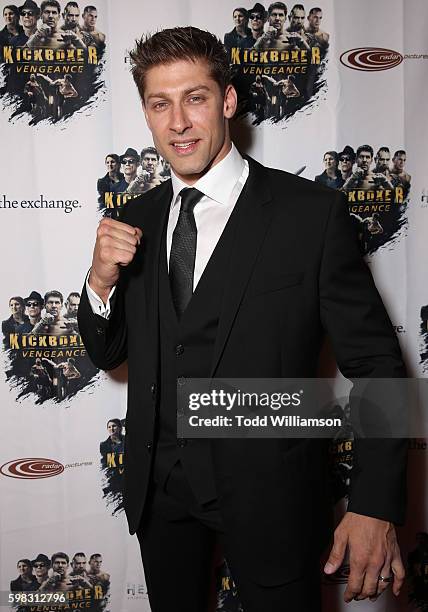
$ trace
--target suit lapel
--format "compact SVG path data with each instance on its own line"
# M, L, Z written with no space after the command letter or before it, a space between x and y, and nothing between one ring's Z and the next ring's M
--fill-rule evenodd
M225 283L223 302L213 354L212 368L210 373L210 377L214 376L250 277L260 249L264 240L272 215L272 207L265 205L272 199L269 189L269 178L265 168L250 158L246 158L249 163L249 176L236 205L239 209L238 214L236 238L232 253L227 277Z

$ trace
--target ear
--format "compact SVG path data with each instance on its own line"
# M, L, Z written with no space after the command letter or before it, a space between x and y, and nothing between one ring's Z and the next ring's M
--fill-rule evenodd
M226 88L224 96L224 101L223 114L226 119L231 119L234 115L236 111L237 105L237 93L233 85L229 84Z

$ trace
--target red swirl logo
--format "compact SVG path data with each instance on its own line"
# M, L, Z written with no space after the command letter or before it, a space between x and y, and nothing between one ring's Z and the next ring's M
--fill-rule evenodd
M351 69L370 72L390 69L400 64L404 58L400 53L390 49L370 47L363 48L356 48L345 52L340 56L340 60L343 65Z
M8 477L20 479L33 479L46 478L58 475L64 471L64 466L60 463L51 459L41 458L24 458L5 463L0 468L0 473Z

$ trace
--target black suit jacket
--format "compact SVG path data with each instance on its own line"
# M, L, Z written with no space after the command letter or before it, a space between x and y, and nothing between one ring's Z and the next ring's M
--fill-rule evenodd
M239 199L246 212L242 214L226 280L224 298L209 376L227 378L314 377L325 331L330 336L339 368L345 377L403 377L405 373L397 339L368 269L362 260L345 201L340 193L288 173L266 168L249 158L250 174ZM217 440L211 442L219 503L227 534L227 546L237 548L248 563L247 571L263 584L278 584L303 572L306 560L325 545L331 531L330 493L327 477L325 442L317 440ZM84 289L79 310L79 327L91 359L102 369L112 369L128 358L129 374L125 450L125 506L131 533L138 528L148 483L157 407L159 341L158 332L158 263L162 229L167 221L172 192L170 181L127 203L122 220L143 230L142 244L131 265L122 271L109 321L93 314ZM401 523L404 515L406 442L389 440L356 444L349 510Z

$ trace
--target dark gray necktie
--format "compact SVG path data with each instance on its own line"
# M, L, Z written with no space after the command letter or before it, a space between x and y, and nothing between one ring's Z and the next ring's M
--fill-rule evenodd
M193 294L194 268L195 264L197 237L197 230L193 212L195 206L200 200L204 194L194 188L185 188L180 191L181 203L179 217L173 233L172 240L169 263L169 274L172 298L178 317L180 317L186 308Z

